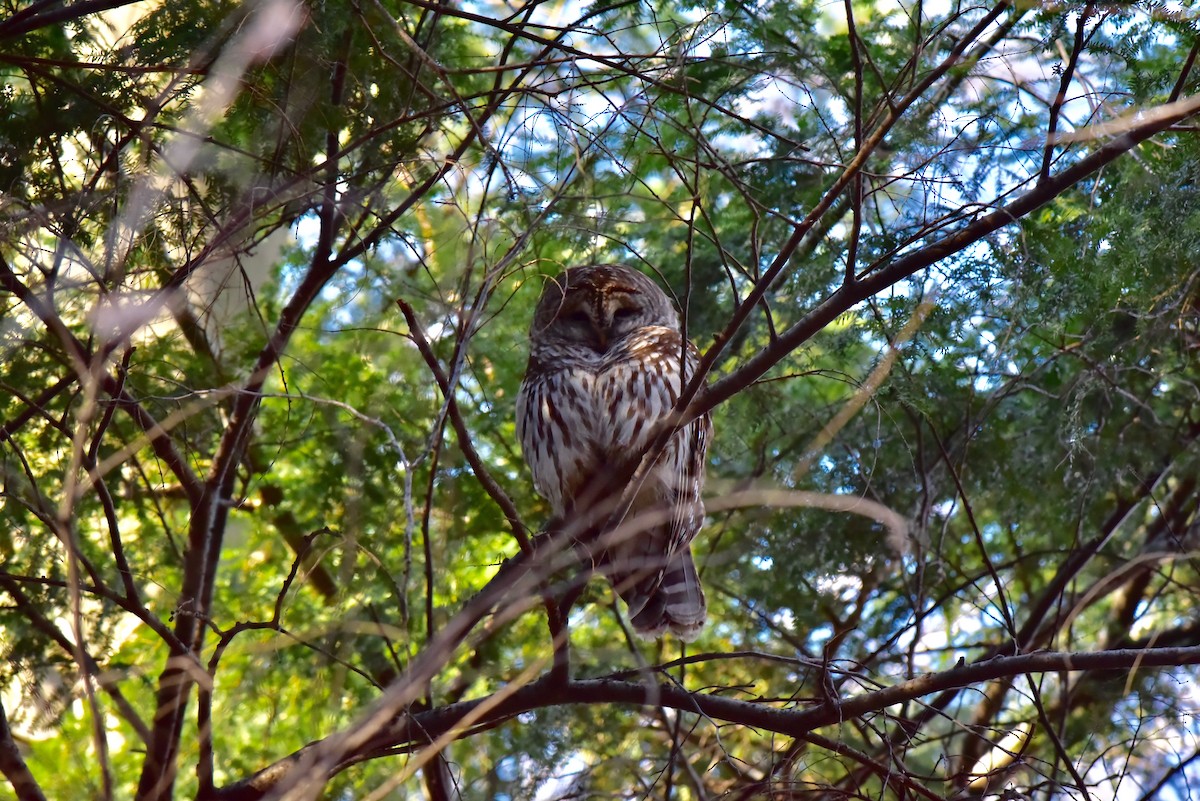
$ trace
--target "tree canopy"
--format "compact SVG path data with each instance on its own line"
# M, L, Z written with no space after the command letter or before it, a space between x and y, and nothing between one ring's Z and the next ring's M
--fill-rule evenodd
M788 799L1187 799L1200 787L1197 693L1200 518L1200 154L1200 17L1190 5L1158 2L613 2L444 3L439 0L75 0L7 0L0 18L0 757L1 797L137 799ZM576 263L630 264L667 287L704 358L671 426L711 411L707 522L695 544L710 620L697 643L636 641L610 588L593 580L566 609L557 601L588 578L568 540L580 521L553 520L522 462L513 420L530 316L546 277ZM655 447L612 470L616 492L657 456Z

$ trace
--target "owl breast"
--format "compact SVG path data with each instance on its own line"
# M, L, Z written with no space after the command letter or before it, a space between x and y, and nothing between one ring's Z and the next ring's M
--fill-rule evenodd
M576 351L570 358L556 359L554 352L532 353L538 369L530 369L518 398L517 428L522 448L533 475L537 491L547 499L556 514L564 514L573 498L596 476L647 447L655 425L671 411L680 393L680 335L668 328L651 327L638 332L593 358L582 358Z

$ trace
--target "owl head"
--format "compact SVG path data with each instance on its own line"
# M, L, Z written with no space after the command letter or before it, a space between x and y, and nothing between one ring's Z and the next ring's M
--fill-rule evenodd
M661 327L679 331L679 318L671 300L657 284L641 272L620 265L602 264L569 268L547 283L534 314L530 334L533 345L552 345L586 349L597 354L604 354L633 334L648 327Z

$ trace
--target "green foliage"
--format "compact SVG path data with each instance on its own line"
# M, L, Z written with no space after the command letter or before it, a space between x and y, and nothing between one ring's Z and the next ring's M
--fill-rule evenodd
M1019 766L990 785L1049 799L1082 782L1101 798L1118 792L1117 774L1151 787L1196 740L1182 664L1196 661L1197 388L1200 147L1185 120L1063 189L1045 183L1112 140L1096 123L1124 120L1196 90L1184 56L1196 40L1196 19L1148 3L1049 10L1018 5L972 35L987 8L930 11L873 2L843 6L787 2L575 7L326 2L289 7L197 1L28 22L45 3L10 3L0 24L0 633L0 698L25 761L48 797L212 797L338 731L369 739L320 778L329 797L436 797L442 758L456 797L773 798L792 790L832 798L975 794L974 765L1009 730L1034 727ZM592 685L545 685L545 698L510 709L503 704L552 668L553 584L507 597L443 653L430 646L524 548L503 507L509 499L533 536L550 518L522 463L513 423L530 316L545 276L573 263L624 261L652 273L672 292L701 351L721 345L708 384L724 387L707 474L712 511L695 548L709 600L709 623L694 646L633 641L610 588L593 580L569 612L570 677L644 683L642 703L599 701ZM1044 650L1115 651L1160 646L1194 649L1173 668L1015 672L942 697L926 691L796 733L752 718L763 707L801 714L955 665ZM435 727L389 738L364 724L365 711L410 689L390 720ZM1031 190L1046 202L996 231L972 233L981 217ZM174 738L155 728L173 686L183 686L184 722ZM738 718L696 714L708 697L743 701ZM159 753L178 771L154 790L144 784ZM1084 132L1044 150L1052 115L1058 132ZM865 300L850 294L879 275L892 276ZM892 266L925 254L922 270L893 276ZM820 318L815 336L787 340L789 330ZM424 746L456 724L438 759ZM730 322L753 291L761 295L738 326ZM163 670L183 663L189 677L172 686ZM428 681L408 678L429 658L437 663ZM1072 54L1066 103L1054 100ZM838 182L861 151L859 177ZM691 703L662 699L680 687Z

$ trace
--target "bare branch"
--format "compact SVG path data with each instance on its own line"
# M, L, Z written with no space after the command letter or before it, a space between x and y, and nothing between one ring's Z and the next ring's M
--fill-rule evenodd
M1048 672L1188 666L1200 663L1200 646L1177 648L1126 649L1086 653L1045 652L998 658L916 678L878 691L869 692L807 710L790 710L767 704L738 700L721 695L688 691L673 683L650 685L612 680L574 680L564 685L546 678L497 695L423 712L402 714L364 743L327 765L328 774L314 776L312 756L328 741L318 741L248 779L214 791L205 801L252 801L292 785L304 776L322 783L337 772L382 749L418 748L448 733L455 737L468 736L481 728L489 728L520 713L553 706L580 704L616 704L638 706L661 706L801 738L818 729L923 696L1003 678ZM476 714L480 706L488 709L485 715ZM924 790L926 798L938 798Z
M45 796L36 780L30 772L12 735L2 702L0 704L0 771L9 781L19 801L46 801Z

